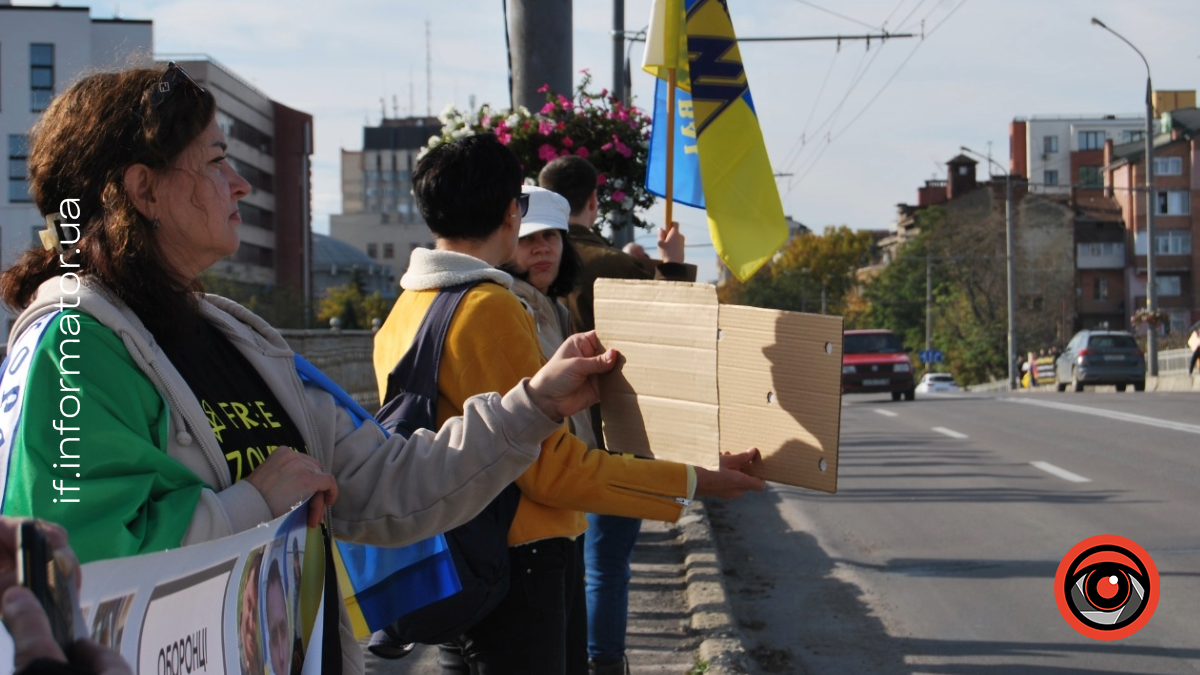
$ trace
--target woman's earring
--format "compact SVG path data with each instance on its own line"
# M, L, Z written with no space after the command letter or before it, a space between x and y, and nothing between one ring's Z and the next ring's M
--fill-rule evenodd
M151 224L151 228L155 230L159 229L161 223L160 222L156 217L155 219L153 219Z

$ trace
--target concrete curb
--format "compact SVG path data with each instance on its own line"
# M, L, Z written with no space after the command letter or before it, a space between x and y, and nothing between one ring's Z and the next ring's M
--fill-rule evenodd
M749 657L742 642L725 586L722 561L714 540L710 521L703 503L695 500L684 512L676 524L681 528L685 557L686 605L690 618L692 631L703 637L698 652L698 658L709 663L706 675L744 675L750 672Z

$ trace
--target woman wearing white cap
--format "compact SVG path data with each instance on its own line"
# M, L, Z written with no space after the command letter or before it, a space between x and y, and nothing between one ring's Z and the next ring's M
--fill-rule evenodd
M581 263L567 236L570 209L568 201L557 193L535 186L523 186L521 191L529 196L528 213L522 218L517 249L512 260L501 267L515 278L511 289L522 301L535 319L542 353L549 358L572 332L569 309L558 299L565 299L577 286ZM571 417L572 433L593 448L598 446L587 409Z

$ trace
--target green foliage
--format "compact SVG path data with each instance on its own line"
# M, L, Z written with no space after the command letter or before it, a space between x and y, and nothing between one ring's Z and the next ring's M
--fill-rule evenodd
M808 234L793 238L775 257L771 262L740 287L730 286L725 292L724 300L753 306L792 311L820 312L824 292L827 314L841 315L845 313L848 298L855 286L854 271L868 262L873 243L870 233L852 230L845 226L836 227L828 226L822 235Z
M564 95L549 91L546 85L541 90L546 96L546 103L537 113L520 106L516 111L493 109L485 104L477 112L461 111L451 105L439 117L443 124L442 135L431 138L422 154L438 144L478 133L493 133L518 156L527 178L536 180L538 173L551 159L572 154L587 159L599 172L598 197L600 220L617 229L629 225L645 228L652 226L637 217L636 212L653 206L655 197L644 188L646 165L649 152L650 118L635 107L623 105L617 97L606 90L590 91L591 77L586 70L573 100Z
M346 330L364 330L372 328L372 321L377 318L381 321L386 320L396 298L384 298L378 290L368 295L364 293L362 279L356 274L349 284L328 288L326 297L321 300L317 320L319 325L328 327L330 319L337 317L340 322L340 328Z
M862 296L868 308L851 324L857 328L887 328L899 335L905 345L917 350L925 347L927 273L931 284L933 325L932 346L945 354L945 364L960 383L968 385L1004 378L1007 367L1006 305L1004 279L1003 241L987 228L988 221L979 219L970 214L952 213L940 207L930 207L919 214L920 235L899 247L895 259L864 287ZM927 255L932 257L932 267L927 270Z
M708 660L703 660L696 656L693 668L689 671L688 675L703 675L708 672L710 664Z
M923 235L901 245L894 260L863 288L862 295L867 310L847 323L847 328L886 328L898 335L904 345L916 348L924 346L926 291L925 239Z

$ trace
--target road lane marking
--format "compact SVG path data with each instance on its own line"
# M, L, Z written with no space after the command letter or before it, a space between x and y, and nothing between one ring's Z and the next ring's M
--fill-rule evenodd
M1127 413L1122 412L1043 400L1036 400L1020 398L1006 398L1001 400L1096 416L1123 421L1196 434L1200 434L1200 425L1187 424Z
M1034 467L1061 478L1070 482L1080 483L1091 482L1091 479L1079 475L1066 470L1044 461L1033 461L1031 463Z
M959 432L943 427L933 427L932 430L955 439L966 439L968 436Z
M895 412L882 409L874 409L874 412L887 417L895 417L898 415Z

